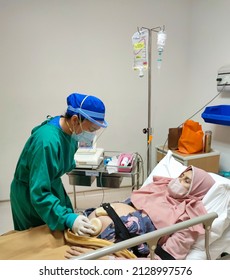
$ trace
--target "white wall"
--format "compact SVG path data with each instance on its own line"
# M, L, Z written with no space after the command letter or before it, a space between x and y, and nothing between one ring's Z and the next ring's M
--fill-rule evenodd
M168 36L161 71L156 70L156 50L153 48L152 61L152 108L153 146L162 144L166 140L169 127L175 127L196 111L216 94L216 74L219 67L229 62L229 48L230 40L224 27L229 26L228 14L229 1L157 0L86 0L82 1L78 0L0 0L0 33L1 37L0 52L1 63L0 68L0 115L1 119L0 158L0 200L9 198L9 189L16 163L22 148L33 127L42 121L49 114L54 115L64 113L66 108L66 98L69 93L78 92L93 94L102 99L106 104L109 126L98 143L107 150L126 150L139 152L146 161L146 137L141 130L147 126L147 94L148 90L147 77L141 78L131 69L133 60L131 38L137 27L145 26L149 28L165 25ZM225 152L221 160L224 169L228 167L230 160L226 158L226 152L229 147L229 127L211 125L214 135L213 146ZM229 96L221 96L220 102L229 103ZM153 46L156 42L156 34L153 33ZM203 126L208 126L198 117Z
M192 0L191 19L191 24L189 42L189 59L190 63L189 82L189 95L185 97L190 105L188 107L189 110L188 115L200 108L215 96L217 95L216 79L218 69L222 66L230 63L230 39L228 35L228 28L230 25L230 19L229 15L230 7L230 1L226 0ZM230 146L230 126L226 126L204 123L203 119L200 117L201 113L199 113L197 119L202 125L204 130L212 130L213 134L213 148L221 151L220 170L230 171L230 154L229 150ZM225 104L230 104L230 92L220 94L209 106Z

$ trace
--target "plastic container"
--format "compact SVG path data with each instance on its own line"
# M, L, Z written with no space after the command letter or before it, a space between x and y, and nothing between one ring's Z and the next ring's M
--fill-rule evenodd
M91 186L91 185L94 181L97 178L94 176L86 176L84 171L75 171L68 173L69 179L69 184L75 186L77 185L82 186Z
M220 171L219 174L224 177L229 178L230 178L230 171Z
M123 153L119 155L118 160L118 172L131 172L133 167L134 155L129 153ZM125 162L125 165L122 164Z
M115 188L119 188L121 184L122 180L122 177L117 175L109 174L103 174L102 176L98 176L97 179L97 187Z
M121 166L123 166L127 167L129 163L129 158L128 157L124 157L121 162Z
M204 112L201 115L205 122L210 123L218 124L221 125L225 125L229 126L230 124L230 105L218 105L216 106L212 106L206 107Z

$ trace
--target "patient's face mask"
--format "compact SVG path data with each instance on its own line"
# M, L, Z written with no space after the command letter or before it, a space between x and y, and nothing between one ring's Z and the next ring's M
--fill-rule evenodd
M168 185L168 191L170 195L174 198L180 198L187 194L188 193L188 189L183 186L180 182L180 179L178 178L174 179L172 179Z

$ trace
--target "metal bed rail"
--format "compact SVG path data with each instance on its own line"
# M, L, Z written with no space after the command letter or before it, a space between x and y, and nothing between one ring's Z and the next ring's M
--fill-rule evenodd
M150 249L150 256L153 260L155 250L159 239L165 235L169 235L177 231L202 223L204 227L205 231L205 248L207 259L209 260L211 259L209 251L209 236L212 224L214 219L218 217L217 213L213 212L182 222L178 223L174 225L170 226L148 233L144 234L140 236L134 237L124 241L104 247L76 257L71 258L71 260L95 260L107 255L109 255L124 249L130 248L145 242L147 243Z

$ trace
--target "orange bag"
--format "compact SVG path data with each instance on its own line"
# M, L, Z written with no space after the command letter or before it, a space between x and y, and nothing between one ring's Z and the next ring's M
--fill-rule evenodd
M201 152L203 151L203 139L204 133L202 129L202 127L199 123L192 120L188 120L183 124L182 133L178 142L178 148L179 152L187 154L191 154Z

